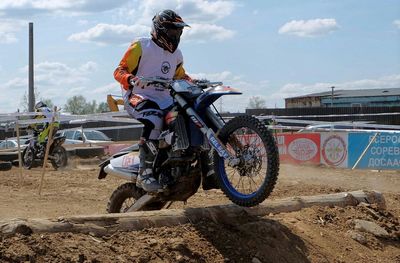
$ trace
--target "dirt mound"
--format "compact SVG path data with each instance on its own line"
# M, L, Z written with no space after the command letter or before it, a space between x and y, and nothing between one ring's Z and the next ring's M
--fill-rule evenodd
M174 227L151 228L140 231L124 233L118 233L100 238L87 235L67 233L49 234L35 234L28 236L19 235L1 240L0 245L0 261L5 262L131 262L397 262L400 258L400 227L398 219L389 212L378 210L372 206L361 205L357 207L309 208L298 212L274 215L262 218L243 216L234 221L216 223L208 221L193 225L187 224ZM384 238L377 237L370 233L359 232L365 239L365 243L361 244L350 235L348 231L355 231L352 223L354 219L363 219L376 223L388 231L389 235Z
M50 234L33 234L28 236L0 237L0 262L196 262L386 262L400 262L399 220L400 216L400 181L398 172L353 171L315 167L297 167L282 165L279 179L275 189L269 200L300 195L311 195L356 190L374 190L376 185L384 193L388 209L380 210L373 206L364 205L343 208L333 207L314 207L291 213L271 214L262 218L245 216L233 221L216 223L212 221L124 233L118 233L100 238L90 235L66 233ZM113 190L124 181L114 178L97 180L97 167L79 165L59 171L49 170L45 177L42 196L37 193L42 170L23 171L22 178L17 168L0 174L0 218L28 217L32 218L104 213L107 201ZM217 190L199 192L188 200L188 204L174 203L171 208L199 207L231 203ZM373 223L387 232L387 236L381 237L356 227L357 219Z
M295 236L284 226L275 221L264 219L246 219L240 224L216 224L212 222L204 222L194 225L183 225L172 228L147 229L142 231L127 233L119 233L109 237L97 238L85 235L60 234L33 235L28 237L18 236L3 240L0 244L0 259L4 261L63 262L71 261L84 262L229 262L249 262L257 257L262 262L293 262L301 258L306 262L306 257L301 250L292 250L287 248L295 247L306 248L301 239Z

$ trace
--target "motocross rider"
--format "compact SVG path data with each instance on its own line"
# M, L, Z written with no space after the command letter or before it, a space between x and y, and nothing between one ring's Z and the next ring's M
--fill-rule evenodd
M183 66L183 55L178 47L183 28L188 26L177 13L171 10L165 10L156 14L152 20L152 24L151 37L141 38L133 41L114 72L114 77L122 86L125 91L124 100L125 107L128 113L144 125L139 143L139 156L140 160L139 173L136 184L148 192L154 192L161 189L161 185L154 177L152 171L152 165L157 150L156 141L160 134L162 128L164 115L173 102L168 90L165 90L153 85L145 85L140 81L140 77L160 77L168 79L185 79L191 82L191 78L187 75Z
M28 128L33 130L33 134L36 139L37 146L40 148L44 148L44 145L49 134L50 128L51 127L48 122L46 122L42 124L31 124ZM34 117L35 119L50 118L52 117L52 111L46 104L41 101L39 101L34 105L35 112L39 112L43 114L41 115L37 115ZM55 122L51 125L53 125L53 135L55 134L59 126L59 122Z

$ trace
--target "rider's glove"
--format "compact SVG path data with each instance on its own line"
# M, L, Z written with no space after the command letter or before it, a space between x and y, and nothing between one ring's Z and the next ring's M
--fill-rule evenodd
M136 76L131 76L129 79L129 83L131 87L142 88L144 88L145 85L142 83L140 78Z

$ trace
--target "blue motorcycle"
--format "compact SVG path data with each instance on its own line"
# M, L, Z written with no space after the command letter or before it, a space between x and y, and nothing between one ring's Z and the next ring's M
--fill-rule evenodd
M157 78L142 78L141 81L169 90L174 100L173 108L166 114L165 119L164 129L158 139L156 158L153 164L153 173L163 187L161 191L154 193L147 193L135 184L139 169L138 146L134 145L122 150L100 164L99 179L104 179L108 174L120 177L130 181L119 186L111 195L107 208L108 213L115 213L145 210L159 210L175 201L185 201L197 192L201 184L205 190L212 188L220 188L227 197L234 203L240 206L249 207L257 205L265 200L271 193L277 180L279 172L279 155L275 140L270 130L255 117L244 115L235 117L226 122L222 118L213 104L220 97L226 95L239 95L243 93L219 82L198 81L194 83L183 80L169 80Z

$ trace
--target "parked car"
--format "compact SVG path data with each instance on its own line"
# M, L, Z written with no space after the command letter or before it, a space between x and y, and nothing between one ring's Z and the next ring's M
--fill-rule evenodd
M91 129L83 129L83 135L82 133L82 129L80 128L76 129L62 130L57 132L57 135L65 136L66 138L65 144L71 144L92 143L100 143L111 142L112 140L106 135L102 132L97 130Z
M0 150L10 149L12 150L16 150L18 147L18 140L16 139L6 139L1 141L0 142ZM27 140L26 138L24 139L21 138L20 141L20 145L21 149L23 149L27 147Z

